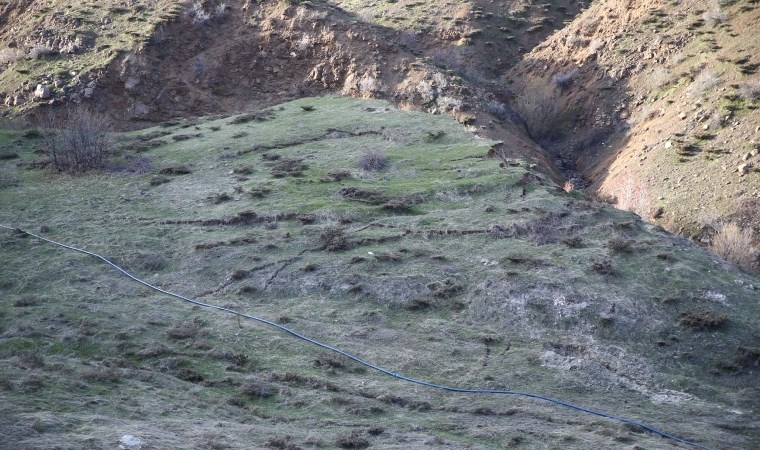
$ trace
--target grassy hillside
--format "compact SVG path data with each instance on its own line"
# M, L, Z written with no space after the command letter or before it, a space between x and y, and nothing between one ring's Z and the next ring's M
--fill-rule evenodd
M0 222L98 252L158 286L282 323L405 375L453 385L538 392L641 421L713 447L751 448L760 444L753 414L758 402L758 280L720 264L703 251L629 214L557 190L519 161L485 157L494 143L477 138L450 118L395 110L385 102L313 97L245 115L182 120L115 137L119 148L104 172L72 177L41 168L37 134L4 130L0 136L5 152L0 167ZM0 410L0 448L49 448L55 446L114 447L126 433L143 439L147 448L430 448L505 448L672 447L665 441L640 430L524 398L472 396L431 391L382 376L268 328L179 302L141 287L96 260L13 233L0 233Z

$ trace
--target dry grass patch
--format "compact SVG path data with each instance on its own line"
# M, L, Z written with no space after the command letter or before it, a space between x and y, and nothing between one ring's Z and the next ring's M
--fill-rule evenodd
M737 224L733 222L719 225L713 238L710 244L710 248L713 253L722 258L729 261L746 270L750 270L756 262L757 255L752 245L753 241L753 233L751 229L743 229Z

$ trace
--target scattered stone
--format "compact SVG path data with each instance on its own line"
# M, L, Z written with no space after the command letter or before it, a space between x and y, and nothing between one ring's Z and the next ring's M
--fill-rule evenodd
M672 141L666 141L664 145L664 148L667 149L671 148L673 144L672 145Z
M687 118L687 114L684 112L680 112L682 113L679 113L678 117L682 120L686 119Z
M134 436L130 435L124 435L119 442L119 447L117 447L121 450L140 450L144 442L143 440Z
M45 85L39 84L38 84L34 92L34 97L37 99L46 99L50 98L51 92L49 87Z
M740 164L737 169L740 175L744 175L748 173L752 167L752 165L750 164L744 163L746 164Z
M742 159L743 161L747 161L753 157L753 154L750 152L749 152L745 154Z

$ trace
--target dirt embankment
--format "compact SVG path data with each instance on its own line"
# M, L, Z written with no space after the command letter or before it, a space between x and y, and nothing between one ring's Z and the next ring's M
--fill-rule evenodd
M309 7L288 5L282 2L261 3L237 1L228 3L225 14L199 23L189 10L178 20L157 31L145 45L119 59L99 83L98 106L113 113L120 112L122 120L156 122L172 117L236 112L263 107L302 96L336 93L358 97L389 97L400 103L430 106L436 105L444 112L464 110L466 89L443 74L435 74L427 67L415 63L413 57L399 48L390 37L360 23L354 23L346 12L327 5Z
M114 116L124 128L134 128L179 116L194 116L257 109L300 97L335 93L360 98L385 98L404 108L454 115L463 123L506 143L498 151L513 156L529 157L558 179L559 175L541 149L528 139L521 128L512 124L498 124L483 107L493 95L450 70L437 66L399 42L399 31L359 20L351 13L326 3L309 6L293 6L278 2L255 3L242 0L228 3L224 15L199 22L188 9L178 19L158 29L146 44L116 60L105 75L98 80L95 102L100 109Z
M687 236L707 241L716 218L736 220L760 233L760 218L755 211L760 200L760 88L760 61L757 56L760 38L756 31L760 16L760 6L754 1L724 2L694 0L667 5L654 1L609 0L595 4L566 27L532 50L506 77L520 97L519 93L544 88L554 92L564 114L555 116L558 133L548 136L542 144L563 162L566 170L578 172L597 194Z

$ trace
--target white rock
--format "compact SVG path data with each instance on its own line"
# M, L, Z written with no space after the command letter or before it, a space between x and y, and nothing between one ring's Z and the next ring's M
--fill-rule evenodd
M38 99L46 99L50 98L51 93L49 87L45 85L39 84L38 84L34 92L34 97Z
M132 435L124 435L119 442L119 450L137 450L141 449L142 445L145 444L143 440Z

